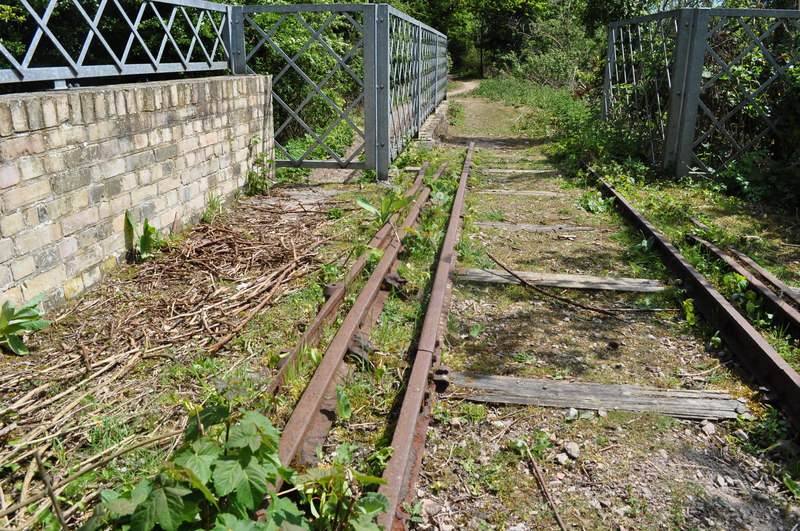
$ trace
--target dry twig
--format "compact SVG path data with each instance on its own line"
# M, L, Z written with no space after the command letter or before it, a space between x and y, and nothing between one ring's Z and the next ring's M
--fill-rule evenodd
M571 305L590 311L603 314L621 320L618 316L615 315L612 311L585 305L572 300L551 293L529 282L517 274L505 265L495 258L492 254L487 251L487 256L503 269L525 286L541 294L567 304Z

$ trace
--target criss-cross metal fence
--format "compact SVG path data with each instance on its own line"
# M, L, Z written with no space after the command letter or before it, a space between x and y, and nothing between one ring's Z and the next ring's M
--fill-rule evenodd
M609 29L603 112L606 119L622 119L644 134L653 163L661 163L665 172L680 176L695 168L707 172L723 169L746 153L761 150L774 150L783 136L783 128L792 125L783 110L785 105L800 97L800 69L795 65L800 58L800 11L790 10L695 8L674 10L613 23Z
M379 178L386 179L389 166L445 96L447 77L446 36L386 4L334 4L231 6L200 0L91 0L12 0L11 4L0 8L0 83L54 81L57 88L85 78L187 72L231 71L236 74L272 73L275 122L276 165L303 168L326 167L376 170Z

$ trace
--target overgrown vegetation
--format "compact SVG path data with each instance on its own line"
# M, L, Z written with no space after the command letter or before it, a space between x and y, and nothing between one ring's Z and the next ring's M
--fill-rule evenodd
M277 452L280 433L262 413L239 407L240 399L249 395L235 385L219 381L217 403L201 408L193 405L182 446L154 478L140 480L132 489L121 491L107 489L102 492L103 503L98 506L93 517L81 528L86 531L109 528L135 531L207 529L224 530L232 529L265 530L289 529L359 531L378 530L373 520L387 509L388 502L382 494L364 491L365 487L383 483L380 478L361 473L351 466L353 448L341 448L334 455L330 464L298 473L281 465ZM283 482L295 486L282 493L297 493L296 499L276 494L273 489ZM266 497L271 501L256 522L251 519Z

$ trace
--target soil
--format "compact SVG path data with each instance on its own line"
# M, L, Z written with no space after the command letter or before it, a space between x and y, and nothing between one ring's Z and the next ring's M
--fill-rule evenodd
M462 243L460 266L495 267L482 251L488 251L512 268L532 271L655 278L675 287L657 295L551 290L558 295L600 308L654 308L659 311L625 313L621 319L588 312L517 286L456 285L443 361L451 370L586 382L617 383L674 388L720 389L728 392L760 416L764 411L758 386L744 374L724 347L712 347L704 328L688 325L675 293L680 288L662 267L630 248L642 240L611 212L581 209L580 198L596 193L592 188L563 174L549 161L547 140L515 137L512 127L518 110L497 103L469 97L452 99L465 110L445 140L449 149L462 149L472 139L479 148L470 183L471 191L504 189L563 191L565 197L551 198L470 194ZM799 507L783 484L783 467L792 462L799 448L789 440L795 433L777 418L772 429L784 429L787 437L768 449L753 449L754 423L744 420L703 422L676 419L653 413L492 405L470 402L466 390L452 386L436 401L415 500L406 507L415 517L417 529L503 529L508 530L559 529L554 513L534 475L529 459L511 443L526 440L566 529L682 529L791 530L800 525ZM584 225L593 229L564 236L479 228L470 221ZM506 174L475 171L488 168L553 169L553 174Z

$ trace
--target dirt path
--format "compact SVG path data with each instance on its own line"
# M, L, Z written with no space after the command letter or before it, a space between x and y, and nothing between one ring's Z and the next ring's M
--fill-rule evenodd
M779 477L772 476L778 452L748 453L744 421L685 421L654 413L636 413L587 407L583 409L493 405L466 401L469 389L452 385L435 405L418 492L419 529L487 529L510 530L557 529L555 518L525 458L511 446L516 441L527 441L567 529L724 529L761 530L794 529L800 518ZM673 389L724 390L745 403L758 392L744 384L727 352L705 344L687 324L672 293L652 295L552 289L556 294L596 307L653 307L664 311L625 314L621 319L574 308L516 286L459 284L454 297L443 362L453 371L579 383L624 384ZM473 98L459 100L465 114L446 139L453 149L462 149L468 139L479 145L460 250L460 267L497 268L485 251L517 270L648 278L670 283L662 269L631 249L641 238L600 203L592 188L560 174L547 159L547 143L516 137L511 130L516 109ZM585 226L591 230L542 234L478 227L478 221ZM522 174L479 171L486 168L550 169L551 173ZM547 191L564 194L538 197L502 194L503 190ZM480 189L499 192L478 195Z
M480 80L474 79L468 79L466 80L455 80L455 85L453 90L448 91L447 98L452 98L457 96L466 94L477 88L480 84Z

